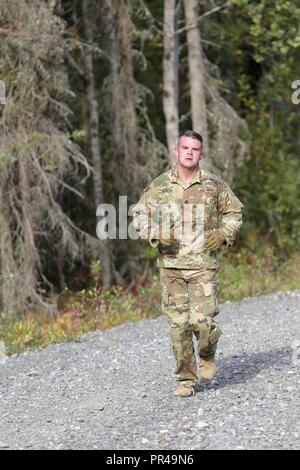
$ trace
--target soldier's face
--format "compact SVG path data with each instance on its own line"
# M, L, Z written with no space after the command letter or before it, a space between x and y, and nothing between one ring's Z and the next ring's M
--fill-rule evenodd
M202 145L200 141L196 139L186 136L182 136L179 141L178 147L175 148L175 154L177 158L179 165L180 165L186 168L193 168L198 166L201 159L203 155L202 150Z

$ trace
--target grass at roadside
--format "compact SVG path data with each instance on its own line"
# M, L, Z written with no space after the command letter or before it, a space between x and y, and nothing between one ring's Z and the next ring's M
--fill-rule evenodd
M156 276L151 287L138 287L132 292L117 286L104 290L92 288L81 291L75 294L70 292L65 293L68 300L58 316L53 318L46 315L29 315L17 321L11 321L9 316L2 313L0 317L0 340L4 341L7 354L18 353L28 349L34 349L38 347L44 347L50 344L73 339L84 333L98 329L111 328L127 321L137 321L144 318L154 318L160 315L160 290L158 278ZM237 301L247 297L256 296L273 292L300 289L300 253L296 253L292 258L282 263L270 252L266 252L264 256L241 251L239 253L226 255L221 261L221 269L217 277L219 288L219 301Z
M265 249L264 254L260 255L241 250L239 253L226 255L221 262L221 268L217 276L217 280L219 287L219 294L220 302L229 301L238 301L248 297L252 297L279 291L288 291L300 289L300 252L295 253L291 258L283 262L273 255L271 250Z

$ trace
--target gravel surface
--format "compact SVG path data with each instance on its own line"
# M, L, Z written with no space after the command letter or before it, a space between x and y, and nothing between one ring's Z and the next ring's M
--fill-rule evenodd
M223 303L217 320L223 330L218 349L218 372L214 381L207 385L199 384L197 393L191 398L178 398L174 396L175 383L173 376L174 364L167 324L163 317L133 323L129 322L113 329L89 333L72 342L64 343L10 357L0 367L1 380L0 389L0 449L135 449L300 449L300 413L299 408L300 362L300 290L246 299L240 303Z

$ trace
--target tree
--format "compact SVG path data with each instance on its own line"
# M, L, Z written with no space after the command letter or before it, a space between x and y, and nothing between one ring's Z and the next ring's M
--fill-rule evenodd
M0 126L1 165L0 170L0 257L2 277L1 294L2 309L7 313L24 313L28 311L45 309L52 313L56 308L45 300L45 294L55 288L49 278L49 271L57 271L56 260L57 247L63 247L66 255L64 265L71 265L76 258L81 259L93 239L79 228L63 210L59 202L67 192L80 198L80 181L90 174L90 167L77 146L70 139L68 130L70 110L67 103L72 95L68 85L68 78L64 64L65 46L64 36L65 26L61 19L53 13L52 7L38 1L13 0L0 2L1 31L1 76L6 83L7 98ZM72 175L67 185L65 175ZM50 266L45 262L50 259Z
M152 19L144 3L138 0L113 2L112 0L105 0L102 5L102 14L101 23L105 32L102 38L101 45L104 51L106 60L103 65L108 67L108 73L104 78L100 91L103 131L102 138L107 142L106 149L107 168L111 181L111 193L112 202L118 207L118 195L127 195L129 205L136 203L142 191L153 177L157 175L166 160L166 154L165 147L157 140L148 116L147 101L151 96L149 90L139 82L136 76L148 65L138 43L140 39L145 41L145 37L151 37L152 32ZM115 276L120 283L126 279L136 277L136 270L140 268L137 259L145 256L137 243L132 243L128 240L116 240L113 245Z
M93 55L92 51L93 43L93 32L94 28L93 17L92 4L91 0L83 0L82 4L84 31L87 45L84 52L86 89L87 100L89 107L89 125L91 158L93 170L93 181L95 208L104 203L103 181L102 174L102 162L100 146L99 125L99 112L96 94L94 72ZM111 271L111 266L108 240L99 240L99 256L101 261L103 273L103 283L104 287L110 286L112 280Z
M164 33L163 40L164 44L163 67L163 104L166 123L166 136L170 159L172 159L174 149L178 141L179 129L178 100L178 38L175 34L176 16L176 0L164 0Z
M205 68L199 28L194 27L197 23L197 0L184 0L184 4L187 32L188 57L189 73L190 94L191 100L191 112L192 116L193 130L200 133L203 137L204 142L203 143L207 162L210 157L209 152L209 142L207 120L206 92L205 89Z
M210 63L203 53L197 9L199 3L195 0L184 0L186 27L182 30L187 32L188 58L191 107L193 129L203 135L205 158L203 162L204 167L223 176L229 183L233 181L237 166L241 165L244 158L248 152L248 130L246 124L232 107L221 95L219 90L222 85L222 81L213 78L213 71L218 68ZM216 7L201 16L205 18L229 4L220 7Z

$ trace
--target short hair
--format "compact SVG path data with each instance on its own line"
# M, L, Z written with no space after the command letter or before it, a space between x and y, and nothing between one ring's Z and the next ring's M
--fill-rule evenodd
M203 144L203 137L198 133L191 130L185 130L180 134L179 139L184 136L188 137L193 138L201 142L202 146Z

